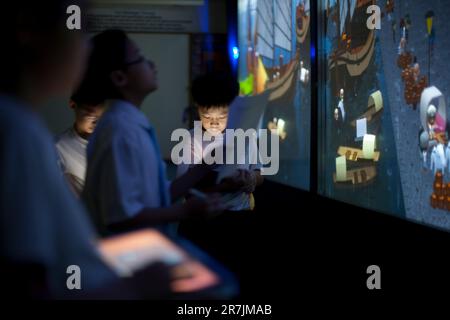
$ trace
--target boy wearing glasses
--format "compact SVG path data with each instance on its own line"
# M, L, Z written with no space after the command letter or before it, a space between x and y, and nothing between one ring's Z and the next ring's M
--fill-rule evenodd
M77 196L80 196L84 186L87 165L86 152L89 137L93 132L97 122L105 110L103 102L91 102L87 103L83 101L82 90L80 90L71 97L70 104L70 108L74 110L75 121L72 127L67 130L57 137L56 145L62 169L72 189Z
M183 177L169 184L166 175L165 163L162 159L154 130L149 120L140 109L144 99L158 88L157 71L154 64L143 57L137 45L121 30L107 30L95 36L92 41L92 50L87 72L82 83L89 91L92 99L106 102L107 110L102 116L94 133L90 138L87 153L88 164L85 187L82 194L82 198L86 205L100 234L105 235L145 227L160 227L165 231L171 231L169 224L191 216L222 210L220 201L216 196L207 199L193 198L182 204L171 203L184 194L201 174L202 169L192 170Z

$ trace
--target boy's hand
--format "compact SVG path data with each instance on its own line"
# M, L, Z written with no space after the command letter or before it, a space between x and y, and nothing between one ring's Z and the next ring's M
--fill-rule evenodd
M216 194L208 194L207 198L192 197L187 200L184 205L185 210L188 217L205 217L217 215L227 209L227 207L221 199L220 195Z
M218 164L214 164L210 165L202 163L202 164L195 165L190 167L188 170L189 173L194 175L203 177L204 176L210 172L216 169L221 165Z
M241 190L244 186L244 181L236 177L229 177L222 179L219 185L219 190L222 192L229 192L229 193L241 191Z
M254 171L244 170L238 170L240 171L238 177L242 184L241 190L246 193L253 193L256 187L257 181L256 175Z
M232 177L228 177L223 179L221 183L225 192L240 192L238 191L249 193L253 192L255 189L257 181L256 178L256 174L252 171L241 169L239 169L236 175Z

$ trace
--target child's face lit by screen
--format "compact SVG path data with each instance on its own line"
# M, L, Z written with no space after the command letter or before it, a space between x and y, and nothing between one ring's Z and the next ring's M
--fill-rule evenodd
M202 123L203 128L210 134L214 136L222 133L226 128L228 116L228 107L212 107L208 108L204 107L199 107L199 116Z
M104 109L103 105L96 106L86 106L83 108L75 108L76 121L75 123L77 132L83 136L88 136L92 134L99 119L103 113Z

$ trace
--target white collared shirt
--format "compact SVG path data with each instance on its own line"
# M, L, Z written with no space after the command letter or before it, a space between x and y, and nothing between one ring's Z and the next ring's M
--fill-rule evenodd
M76 192L80 194L84 186L87 162L86 159L87 140L83 138L76 132L74 128L70 128L57 137L56 145L60 159L61 166L64 173L72 176L71 182Z
M142 209L164 207L170 204L169 191L169 185L165 175L165 164L161 157L158 144L154 138L153 129L144 113L132 104L122 100L111 100L89 140L87 152L88 164L84 191L82 196L100 232L106 232L109 225L114 223L121 222L138 214Z

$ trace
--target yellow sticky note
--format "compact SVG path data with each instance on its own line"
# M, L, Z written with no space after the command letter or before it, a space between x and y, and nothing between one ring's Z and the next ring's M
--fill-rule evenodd
M376 105L375 106L375 110L376 112L380 111L383 107L383 98L381 93L382 92L378 90L370 95L369 97L368 106Z
M346 181L347 179L347 173L346 158L345 156L341 156L336 158L336 181Z
M285 121L282 119L278 119L277 124L277 134L281 136L284 131L285 125Z
M364 136L363 143L363 158L366 159L373 159L375 150L376 137L375 135L367 134Z

